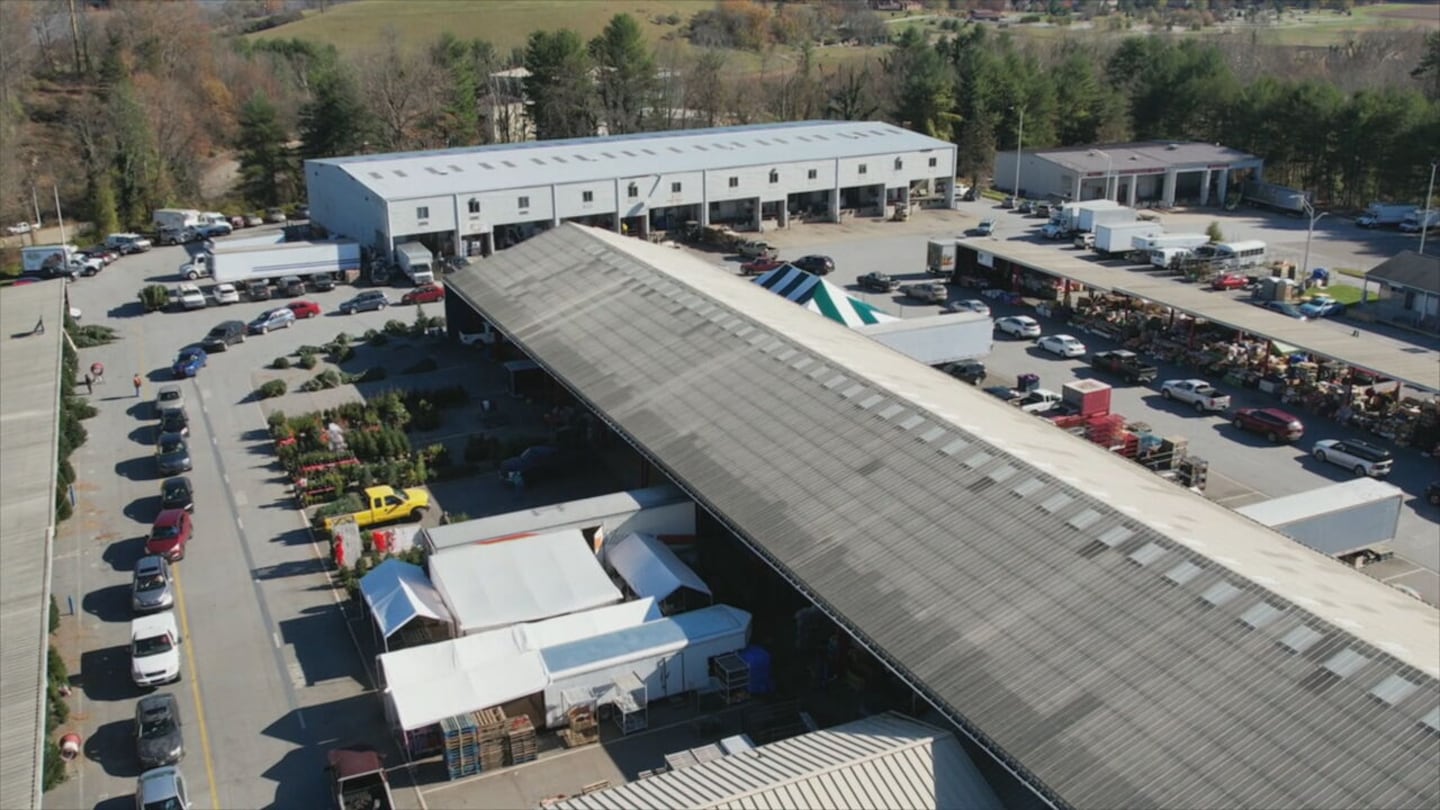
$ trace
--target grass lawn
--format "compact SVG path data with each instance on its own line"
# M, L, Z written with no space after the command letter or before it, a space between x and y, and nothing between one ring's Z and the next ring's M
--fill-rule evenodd
M1361 299L1361 288L1347 285L1333 283L1323 291L1317 291L1316 295L1326 295L1347 306L1357 305ZM1377 292L1372 290L1369 295L1368 300L1372 302L1377 301L1379 297Z

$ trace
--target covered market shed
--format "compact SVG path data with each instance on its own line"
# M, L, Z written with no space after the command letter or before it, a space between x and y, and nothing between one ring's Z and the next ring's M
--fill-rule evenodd
M409 627L421 631L422 638L429 639L448 636L454 621L442 597L429 578L419 566L392 558L381 563L362 577L359 584L362 597L372 619L374 628L385 650L389 651L392 637Z
M604 546L605 561L624 582L629 592L638 597L652 597L662 604L677 608L666 612L680 612L687 608L710 604L714 600L711 589L663 540L653 534L634 532L624 536L614 543Z

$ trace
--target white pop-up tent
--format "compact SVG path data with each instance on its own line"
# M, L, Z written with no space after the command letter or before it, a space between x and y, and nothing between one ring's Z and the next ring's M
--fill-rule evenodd
M605 546L605 561L624 581L632 593L639 597L652 597L662 603L684 588L703 596L708 604L712 593L708 585L659 538L651 534L635 532L624 536L617 542Z
M448 625L452 624L453 620L440 595L424 572L419 566L392 558L383 562L361 578L359 584L362 597L370 612L377 631L387 651L392 636L416 619L426 619Z
M431 578L453 616L457 636L554 617L620 602L623 594L612 583L578 528L492 543L453 547L429 558Z

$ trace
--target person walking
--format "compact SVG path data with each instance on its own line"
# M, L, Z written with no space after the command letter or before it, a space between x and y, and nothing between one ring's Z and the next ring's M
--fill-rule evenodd
M84 383L87 389L87 394L93 394L93 378L88 372L84 377Z
M135 373L132 380L135 392L135 397L139 399L141 392L142 384L142 380L139 374Z

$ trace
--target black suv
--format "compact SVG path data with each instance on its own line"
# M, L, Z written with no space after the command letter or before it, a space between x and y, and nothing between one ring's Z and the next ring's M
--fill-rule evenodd
M806 255L790 262L791 265L807 272L817 275L827 275L835 269L834 261L830 257L821 255Z
M309 277L309 283L312 289L318 292L332 291L336 286L333 276L326 274L315 274Z
M231 345L235 343L244 342L246 334L246 327L243 322L236 320L222 322L212 329L201 342L201 347L208 352L225 351Z

